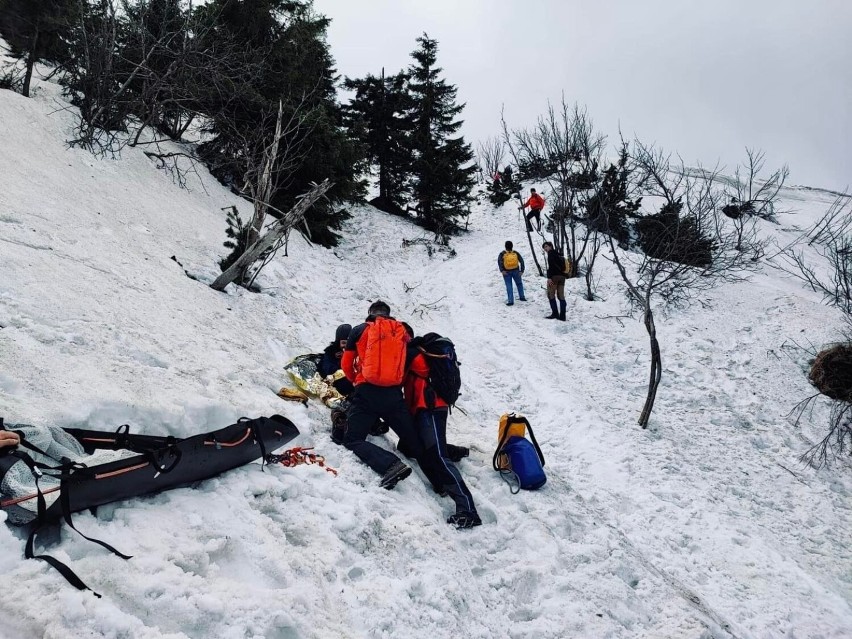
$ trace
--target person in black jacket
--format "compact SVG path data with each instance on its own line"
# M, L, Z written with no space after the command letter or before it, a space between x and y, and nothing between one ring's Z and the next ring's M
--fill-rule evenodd
M547 295L552 313L545 319L558 319L562 321L566 321L566 309L567 303L564 296L565 272L565 260L554 247L551 242L544 242L543 247L547 254ZM556 298L559 300L559 309L557 310Z
M335 339L325 349L317 367L319 374L324 378L334 374L341 369L341 360L343 352L346 348L347 340L352 329L351 325L347 324L342 324L336 328ZM346 397L350 395L354 389L354 386L347 378L343 377L333 383L334 388L342 395Z

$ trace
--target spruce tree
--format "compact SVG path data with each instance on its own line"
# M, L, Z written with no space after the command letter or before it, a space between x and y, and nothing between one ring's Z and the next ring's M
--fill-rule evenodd
M462 136L456 135L463 122L456 119L465 106L456 103L457 88L440 77L442 69L436 66L438 43L426 34L416 40L420 46L411 54L415 61L408 73L410 80L409 86L413 103L409 114L412 130L412 147L414 158L412 169L413 181L413 194L421 225L444 236L457 226L456 218L466 214L471 197L470 193L475 181L476 168L473 162L473 152Z
M402 73L385 77L383 69L381 77L369 75L361 79L347 79L344 84L345 88L355 91L355 95L344 109L347 126L364 146L368 163L376 167L378 176L379 200L377 206L389 212L401 212L411 164L410 133L406 115L411 109L411 99L406 87L407 77Z
M23 81L22 94L28 98L30 92L31 80L35 63L40 62L55 63L60 62L66 57L66 42L77 8L77 2L73 0L0 0L0 34L8 43L12 57L25 60L25 75Z
M281 179L269 203L278 210L289 210L298 197L310 189L310 185L329 178L335 185L326 198L312 207L307 221L313 241L328 246L335 245L339 237L335 232L348 215L335 204L360 195L360 184L355 175L362 156L360 146L350 138L343 124L342 110L336 99L336 72L325 36L330 20L314 13L310 2L295 0L213 0L199 9L211 26L208 37L212 46L225 41L232 50L242 52L246 60L246 78L223 91L219 88L208 95L202 110L210 116L209 132L215 137L201 145L199 152L217 177L241 193L246 179L246 139L267 140L274 132L279 102L283 103L285 122L300 122L287 133L280 147L281 161L288 166L281 170Z

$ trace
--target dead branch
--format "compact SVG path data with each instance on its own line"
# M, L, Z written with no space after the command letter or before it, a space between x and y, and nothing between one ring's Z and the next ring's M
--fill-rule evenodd
M232 282L249 267L265 252L271 250L286 233L300 222L309 208L327 192L334 185L327 179L320 184L313 187L311 191L304 195L288 213L274 224L270 230L247 249L243 255L238 259L210 285L214 290L223 291L228 284Z

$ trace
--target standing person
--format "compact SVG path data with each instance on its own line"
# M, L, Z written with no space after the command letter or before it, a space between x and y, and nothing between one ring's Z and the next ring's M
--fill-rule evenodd
M388 490L411 474L411 469L394 454L365 440L371 429L380 417L390 425L413 457L420 461L423 449L415 430L402 393L409 336L402 324L390 316L390 306L379 299L370 306L366 322L355 327L348 338L341 363L345 375L355 386L347 413L347 424L342 443L382 477L380 485Z
M492 187L494 191L499 191L501 188L501 173L496 170L492 177L493 182Z
M526 216L527 231L532 231L531 219L535 218L537 225L537 230L541 232L541 212L545 204L544 198L536 192L535 188L531 188L530 192L530 196L526 203L521 206L524 208L530 207L530 212Z
M519 253L513 250L513 243L510 241L505 241L505 250L500 252L497 259L498 268L503 276L507 292L507 306L513 306L514 300L512 282L514 281L518 291L518 297L520 301L526 301L524 294L523 282L521 277L525 269L523 258Z
M547 254L547 295L552 312L546 319L558 319L562 321L566 321L566 309L567 303L564 296L565 274L565 260L554 247L551 242L546 242L542 245ZM559 310L557 310L556 297L559 301Z
M448 495L455 502L456 512L448 517L447 523L462 529L481 525L481 520L476 510L472 496L457 468L450 458L446 436L448 405L429 384L430 372L426 351L420 344L431 337L440 337L431 333L419 338L414 338L409 345L408 358L409 364L404 385L404 397L414 421L415 428L424 448L420 463L421 468L437 492Z

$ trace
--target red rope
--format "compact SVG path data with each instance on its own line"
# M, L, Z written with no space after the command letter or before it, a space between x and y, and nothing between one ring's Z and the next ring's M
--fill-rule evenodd
M330 466L326 466L324 457L315 453L309 452L313 450L313 447L295 447L284 451L284 452L278 455L271 454L266 456L265 460L269 463L279 463L286 467L293 467L304 464L316 464L337 477L338 471Z

